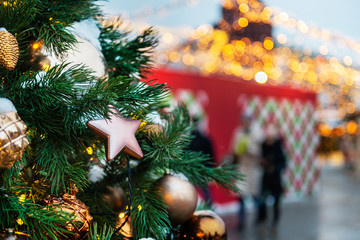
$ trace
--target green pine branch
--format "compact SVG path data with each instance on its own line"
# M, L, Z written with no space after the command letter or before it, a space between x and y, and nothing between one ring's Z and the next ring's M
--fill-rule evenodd
M72 49L76 41L74 35L70 33L69 27L74 23L91 18L94 18L100 15L99 7L94 3L98 0L64 0L58 1L46 0L38 1L39 14L37 14L38 18L35 24L33 35L37 36L37 40L43 39L45 47L47 48L57 55L60 55L67 50Z
M2 3L0 7L0 22L2 26L12 33L17 33L17 39L24 40L25 37L29 30L34 28L34 26L29 25L34 22L37 15L38 15L37 0L27 0L21 1L13 0L9 0Z
M148 165L148 169L158 169L158 166L162 166L161 169L170 167L168 164L170 159L180 159L184 151L187 147L191 140L191 132L193 127L190 121L190 116L184 105L180 105L170 113L163 115L166 124L163 131L158 134L151 134L148 139L143 141L141 146L144 152L144 157L142 160L142 164Z
M134 186L132 202L132 217L131 221L133 228L133 233L136 239L154 237L159 240L164 240L171 227L170 222L167 215L167 208L162 197L161 193L153 180L148 177L144 176L141 178L137 178L134 182Z
M139 118L144 118L149 113L156 111L164 106L165 106L165 101L168 97L170 93L170 88L163 84L155 84L151 81L141 82L134 84L129 81L127 82L123 82L123 90L121 95L116 99L118 108L123 112L128 113L137 113Z
M198 186L206 187L209 182L213 182L217 183L217 184L235 192L240 192L236 184L236 181L243 180L243 175L238 172L236 165L232 165L222 164L214 168L206 166L210 159L209 157L200 152L185 151L181 158L174 160L170 161L169 168L178 173L181 173L188 177L189 181Z
M190 117L185 107L180 105L178 108L174 109L171 113L164 116L167 122L164 131L154 135L150 135L147 140L142 142L142 148L144 152L144 157L139 168L143 168L147 171L155 169L157 173L164 173L170 169L177 173L182 173L189 178L190 181L196 185L203 186L207 186L209 182L213 181L220 185L233 191L238 192L239 190L236 186L235 182L242 179L243 176L238 172L235 165L231 165L223 164L217 167L208 167L209 157L199 152L193 152L188 150L188 146L192 138L191 133L194 126L190 121Z
M60 1L46 0L8 0L1 4L0 9L0 22L2 27L4 27L15 36L19 44L20 51L20 55L17 68L21 71L8 71L1 67L0 74L2 75L9 74L19 76L33 66L29 65L32 60L31 54L32 50L31 44L41 40L44 44L44 47L58 56L62 55L68 50L73 48L77 41L75 37L71 32L71 25L77 22L91 18L95 18L101 15L99 7L95 4L97 0L64 0Z
M7 228L22 228L22 223L20 226L19 221L22 221L27 231L31 238L36 240L45 239L58 239L59 235L69 234L73 234L64 227L73 219L74 216L62 211L56 210L56 205L45 207L34 203L28 202L25 200L19 201L20 196L11 191L7 191L3 189L0 189L0 226L2 229Z
M119 26L110 25L102 28L99 40L100 40L102 51L107 62L110 77L115 76L124 75L142 79L144 76L152 66L151 54L158 43L156 32L151 28L144 30L141 34L136 36L133 38L130 37L130 32L119 30Z
M98 229L102 229L102 226L108 226L116 229L116 223L118 219L118 213L114 212L110 207L108 203L104 200L103 195L108 185L104 182L97 182L99 183L92 184L85 188L83 192L79 192L77 195L85 205L89 207L90 214L93 216L93 221L98 223Z
M101 229L99 228L97 223L95 221L91 226L91 228L87 239L90 240L100 240L98 239L105 240L111 240L113 235L113 231L114 231L112 228L107 226L108 225L103 225L103 227Z
M120 234L111 234L116 227L117 216L102 197L107 186L121 186L129 196L126 167L123 166L125 154L121 154L112 162L106 162L104 168L106 175L100 182L90 184L87 180L87 173L91 164L90 157L85 149L90 146L94 148L94 154L101 159L105 156L103 141L86 127L86 122L93 119L108 118L110 105L116 106L125 117L139 119L151 123L148 113L161 112L171 91L166 85L140 81L152 67L151 53L158 42L155 32L151 27L138 35L133 36L131 32L121 31L115 26L101 27L100 41L109 72L109 77L97 79L91 75L91 71L79 65L71 67L66 63L52 68L45 74L38 72L32 61L31 44L41 40L47 49L58 55L73 47L76 42L75 37L70 30L73 23L98 16L100 11L93 0L64 0L60 1L46 0L9 0L0 7L0 23L10 32L15 35L19 43L20 53L19 64L13 72L0 68L0 96L9 98L15 105L21 118L28 125L30 145L26 150L21 161L17 162L11 170L0 170L0 227L19 227L16 222L19 217L23 220L28 232L33 239L55 239L61 233L72 216L68 216L34 203L50 194L60 195L74 182L80 190L78 196L89 208L92 213L111 213L94 215L94 219L97 223L92 226L88 239L124 239ZM193 127L189 114L184 106L179 106L169 113L162 116L166 123L163 132L156 134L139 130L136 135L144 154L144 159L132 161L131 169L133 194L131 219L134 238L151 237L165 240L171 229L166 208L156 183L157 179L170 171L186 175L192 184L204 186L213 181L233 191L237 191L234 181L241 178L233 165L221 165L214 168L206 167L204 163L208 161L208 157L188 150ZM19 200L20 195L26 198L25 203Z

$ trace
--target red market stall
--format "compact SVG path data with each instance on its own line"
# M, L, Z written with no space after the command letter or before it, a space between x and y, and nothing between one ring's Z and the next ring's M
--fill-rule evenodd
M237 78L218 76L203 76L191 73L186 73L163 69L157 69L148 78L160 83L167 83L173 90L174 98L185 103L197 113L201 112L204 120L203 128L213 140L216 161L220 163L230 151L231 138L238 123L239 116L244 113L251 114L253 119L263 128L269 123L276 124L284 141L288 156L288 169L285 175L285 179L287 190L287 196L311 194L318 180L320 168L316 158L316 151L318 143L318 137L316 131L315 111L316 101L316 93L282 86L262 85ZM216 202L220 204L228 203L234 200L234 196L227 194L212 186L212 193Z

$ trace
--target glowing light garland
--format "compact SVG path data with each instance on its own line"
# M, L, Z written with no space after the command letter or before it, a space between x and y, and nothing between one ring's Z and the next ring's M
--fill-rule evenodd
M160 50L156 53L155 61L162 65L172 66L202 73L206 75L217 73L238 77L245 80L256 80L255 74L262 72L263 78L256 82L275 85L284 84L299 88L311 89L315 91L328 93L328 102L320 105L320 109L325 108L329 105L335 105L344 115L354 113L356 108L360 106L360 71L352 66L356 66L355 58L349 55L339 58L332 55L332 46L342 50L346 48L356 54L360 54L360 44L348 37L312 26L303 21L290 17L288 13L265 6L257 0L224 0L223 8L238 11L238 18L233 19L232 23L227 22L223 19L218 22L219 29L215 29L209 25L203 25L195 29L188 30L185 38L177 32L185 32L179 28L174 31L166 30L161 37ZM296 38L293 44L293 37L285 31L275 34L274 38L268 37L261 41L252 41L246 37L230 41L230 33L233 29L240 31L248 27L250 23L270 24L297 31L298 36L319 40L318 48L305 47L301 49L292 47L300 44Z

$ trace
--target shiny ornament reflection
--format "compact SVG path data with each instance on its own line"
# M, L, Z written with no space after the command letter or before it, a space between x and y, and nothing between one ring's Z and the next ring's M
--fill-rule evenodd
M117 224L117 228L118 227L122 226L121 230L118 232L122 235L127 239L132 237L133 231L131 224L131 220L130 217L124 225L124 223L126 220L126 216L122 217L124 218L120 218Z
M227 234L226 227L224 222L217 214L212 211L208 210L203 210L199 211L196 211L189 221L183 224L180 229L180 239L185 240L189 239L196 240L227 240Z
M194 212L196 208L197 204L197 193L195 187L191 183L187 181L171 175L166 175L159 180L158 185L162 194L165 203L168 207L167 212L168 210L169 219L174 227L175 226L181 224L190 219Z
M80 239L85 239L90 229L90 224L93 218L90 214L88 207L75 196L77 190L74 188L71 194L67 193L64 194L60 197L53 196L49 196L42 201L45 206L55 206L54 210L59 211L65 212L69 214L74 216L71 223L66 226L66 229L74 233L74 235L69 235L69 236L60 239L67 239L71 236L71 239L79 240ZM66 235L65 233L62 234Z
M5 168L10 169L16 161L21 160L24 149L28 146L29 142L26 134L27 128L26 124L22 121L16 112L10 112L6 113L0 113L0 168Z

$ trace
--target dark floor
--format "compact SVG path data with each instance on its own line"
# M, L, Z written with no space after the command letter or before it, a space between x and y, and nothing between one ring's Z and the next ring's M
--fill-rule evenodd
M238 222L235 213L222 216L228 228L228 240L360 240L360 180L353 175L350 171L342 168L333 168L327 167L323 169L321 180L321 188L315 196L305 199L290 203L285 201L282 208L282 218L278 227L274 230L270 225L255 227L253 223L254 214L249 212L246 227L241 231L237 229Z

